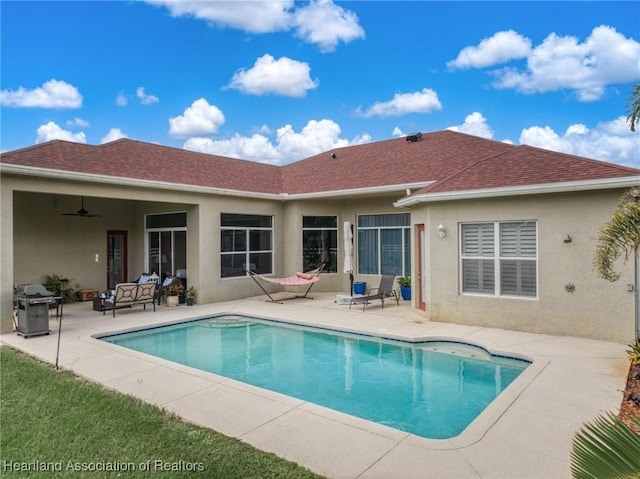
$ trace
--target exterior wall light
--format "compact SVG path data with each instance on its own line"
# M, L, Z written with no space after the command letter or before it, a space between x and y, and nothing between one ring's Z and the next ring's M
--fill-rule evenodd
M446 236L446 232L445 228L441 222L438 227L438 234L440 238L444 238Z

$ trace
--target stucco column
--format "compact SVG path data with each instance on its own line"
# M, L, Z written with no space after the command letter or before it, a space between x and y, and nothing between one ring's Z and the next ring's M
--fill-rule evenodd
M14 274L13 259L13 189L5 186L0 189L0 277L0 333L10 333L13 328L12 312L13 310L13 278Z

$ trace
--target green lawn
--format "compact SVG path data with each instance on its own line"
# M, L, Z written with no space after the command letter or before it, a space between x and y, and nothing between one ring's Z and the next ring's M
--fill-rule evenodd
M116 393L77 377L67 371L56 371L53 367L6 347L0 347L0 477L40 478L64 477L85 478L141 477L246 479L255 478L322 478L295 464L213 431L182 422L177 416L129 396ZM19 470L27 467L31 472Z

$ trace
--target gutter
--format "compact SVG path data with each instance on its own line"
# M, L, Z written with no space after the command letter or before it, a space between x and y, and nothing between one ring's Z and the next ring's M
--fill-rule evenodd
M284 193L265 193L252 191L213 187L130 178L107 175L100 175L52 169L0 163L0 173L70 181L82 181L121 186L150 188L202 194L231 196L279 201L334 198L372 195L386 193L401 192L405 194L410 194L411 189L420 189L428 186L434 182L422 182L361 188L292 194Z
M453 191L449 192L419 194L401 199L394 203L394 207L411 207L420 204L446 201L491 198L507 196L516 196L540 194L561 193L594 190L626 188L640 185L640 176L628 176L617 178L610 178L569 182L547 183L522 186Z

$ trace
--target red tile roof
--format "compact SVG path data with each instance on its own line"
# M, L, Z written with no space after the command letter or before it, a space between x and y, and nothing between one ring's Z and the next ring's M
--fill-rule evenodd
M431 182L421 193L434 193L624 177L640 175L640 170L526 146L516 146L451 131L425 133L420 141L409 142L402 138L335 149L282 167L212 155L125 139L97 146L86 145L58 140L1 154L0 163L63 171L169 183L261 193L300 194L406 185Z

